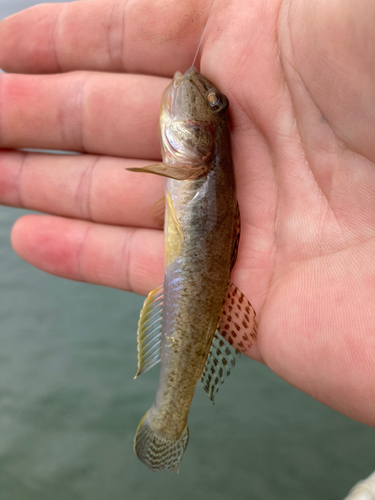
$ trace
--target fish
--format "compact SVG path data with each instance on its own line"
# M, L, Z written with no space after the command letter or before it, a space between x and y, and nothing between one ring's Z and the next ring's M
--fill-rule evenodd
M230 280L231 271L236 261L240 234L240 221L231 148L227 97L223 94L195 68L191 68L183 74L177 72L161 99L159 130L163 162L141 168L128 169L137 172L150 173L165 176L165 270L164 283L150 293L143 304L138 326L138 371L136 377L150 369L161 360L159 382L154 403L141 420L134 441L134 449L138 458L152 470L178 470L189 439L187 420L191 403L199 379L212 402L220 384L233 368L239 353L233 346L234 341L239 350L251 348L257 337L255 311L245 296Z

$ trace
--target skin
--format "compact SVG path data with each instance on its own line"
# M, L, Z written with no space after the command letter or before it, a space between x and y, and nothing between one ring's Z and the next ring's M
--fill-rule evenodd
M260 0L217 0L198 58L201 72L227 95L231 105L232 146L242 226L240 249L232 279L253 303L259 321L257 348L247 352L249 356L266 364L282 378L327 405L369 425L375 425L375 140L375 112L374 3L370 0ZM163 236L150 215L151 206L163 195L162 179L125 172L124 167L138 167L160 160L157 126L160 97L176 70L185 71L191 64L210 6L203 0L180 2L133 0L86 1L55 5L41 5L0 23L0 67L13 74L0 75L0 148L11 150L0 153L0 201L5 205L22 206L50 214L22 217L11 232L14 250L30 263L52 274L147 294L163 281ZM21 147L58 148L89 153L81 157L51 157L12 151Z

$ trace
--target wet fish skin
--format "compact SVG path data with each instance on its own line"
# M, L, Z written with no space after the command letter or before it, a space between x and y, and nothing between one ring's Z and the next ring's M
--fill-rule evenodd
M154 403L141 422L135 438L135 450L138 457L152 469L157 470L167 468L171 470L180 464L188 439L187 418L197 382L201 377L211 346L228 288L236 228L237 205L227 109L228 102L225 96L195 69L192 68L183 75L176 73L172 83L164 93L161 105L159 134L161 138L163 162L177 170L184 164L187 170L204 164L205 174L192 180L176 180L168 177L165 184L166 202L165 237L166 241L166 262L164 286L164 303L161 344L161 367L158 389Z

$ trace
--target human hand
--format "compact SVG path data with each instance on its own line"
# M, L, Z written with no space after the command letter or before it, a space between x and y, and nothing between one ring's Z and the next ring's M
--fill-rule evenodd
M374 47L369 1L359 10L354 1L343 2L275 1L217 0L202 44L200 69L230 100L233 151L242 229L238 259L231 279L253 303L259 322L257 347L246 354L265 363L288 382L326 404L358 420L375 425L375 341L375 144L371 133L375 127ZM30 263L52 274L146 294L163 281L164 237L149 213L163 192L163 179L127 172L124 168L144 166L161 158L156 131L161 94L176 70L184 71L190 66L211 5L202 0L191 2L101 0L37 6L0 23L0 67L15 74L0 75L0 147L11 151L0 151L0 203L50 213L22 217L11 232L14 250ZM60 156L18 152L19 148L61 149L86 153L80 156Z

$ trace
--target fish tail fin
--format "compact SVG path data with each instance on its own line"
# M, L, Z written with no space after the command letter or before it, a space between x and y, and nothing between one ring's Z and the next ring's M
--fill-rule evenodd
M164 436L153 428L149 413L149 410L144 416L140 422L134 440L134 451L138 458L152 470L159 470L168 469L171 473L176 466L179 472L179 467L188 443L189 433L187 425L179 438L175 439Z

